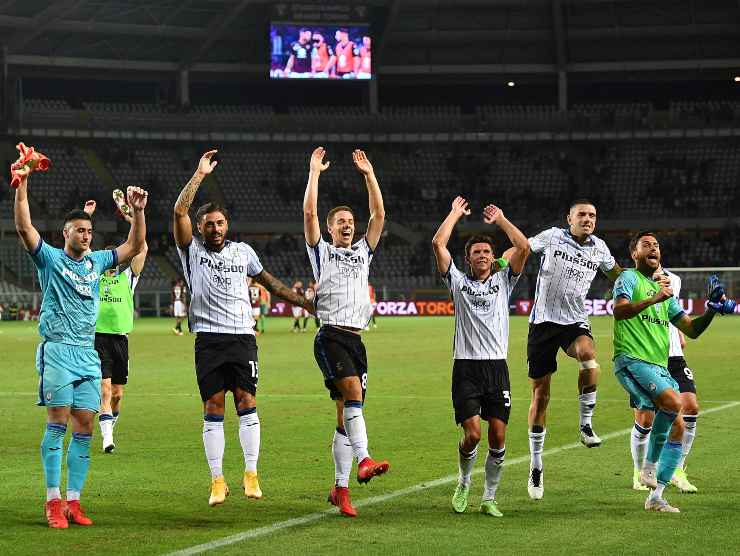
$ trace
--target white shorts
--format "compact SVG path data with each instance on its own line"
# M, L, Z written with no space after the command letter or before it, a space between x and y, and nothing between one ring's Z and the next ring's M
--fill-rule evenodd
M252 307L252 315L255 320L257 320L260 316L261 314L260 307Z
M173 313L174 317L178 318L182 318L187 317L187 311L184 302L180 301L174 301Z
M292 306L292 314L294 318L298 318L302 316L303 316L304 309L301 307Z

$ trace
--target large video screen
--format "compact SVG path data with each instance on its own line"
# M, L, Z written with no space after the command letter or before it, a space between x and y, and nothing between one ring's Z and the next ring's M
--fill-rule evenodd
M333 79L352 80L372 78L371 50L373 45L368 26L357 26L294 24L272 23L270 30L270 50L271 54L270 77L277 79Z

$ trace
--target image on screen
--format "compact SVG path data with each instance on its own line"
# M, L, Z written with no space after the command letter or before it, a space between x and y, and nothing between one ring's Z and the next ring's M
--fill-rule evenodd
M368 26L357 26L292 24L272 23L270 30L270 50L271 54L270 77L277 79L333 79L352 80L372 78L371 50L372 44Z

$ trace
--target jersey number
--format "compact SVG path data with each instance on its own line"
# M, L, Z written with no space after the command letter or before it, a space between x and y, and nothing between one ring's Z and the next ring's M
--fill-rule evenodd
M366 390L367 388L367 373L363 373L361 376L361 385L363 390Z
M686 367L684 367L683 371L687 378L692 381L694 380L693 373L690 368Z
M251 368L251 374L252 378L258 378L258 363L255 361L249 361L249 364Z
M511 406L511 402L510 391L503 391L503 395L505 400L504 407L509 407Z

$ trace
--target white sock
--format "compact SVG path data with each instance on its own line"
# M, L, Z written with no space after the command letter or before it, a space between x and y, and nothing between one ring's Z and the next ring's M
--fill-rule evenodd
M203 440L205 452L212 478L215 478L223 475L222 463L225 445L223 416L217 416L207 415L204 420L203 429ZM220 420L211 420L219 417Z
M60 488L58 487L51 487L46 489L47 502L48 501L56 499L61 499L61 495Z
M353 461L353 453L352 446L344 430L337 428L334 433L332 448L332 452L335 468L335 484L339 487L348 487Z
M353 449L353 453L358 463L369 457L368 446L368 441L362 406L362 402L355 401L345 402L343 413L344 427ZM346 404L352 404L348 407Z
M113 444L113 423L114 421L112 415L108 414L101 414L99 417L99 424L101 432L102 440L103 447Z
M597 394L596 391L593 392L581 394L579 396L580 422L580 427L588 426L592 426L592 418L596 402Z
M474 448L472 452L468 453L463 452L462 448L458 444L459 462L459 482L461 486L468 487L471 482L471 476L477 456L477 447Z
M650 496L653 498L663 498L664 488L665 490L666 485L659 483L658 483L656 489L652 492Z
M496 491L499 484L502 472L505 454L505 446L499 449L489 448L485 464L485 485L484 489L483 500L495 500Z
M79 501L80 499L80 491L68 490L66 492L66 500L69 501Z
M684 415L683 418L685 427L682 439L682 454L678 464L677 469L684 469L685 464L685 460L691 450L696 432L697 421L698 415Z
M239 436L245 463L245 471L250 472L256 472L260 446L260 421L255 407L253 411L239 416Z
M631 432L630 445L634 468L638 471L642 469L644 463L647 450L647 446L651 427L644 428L635 422Z
M535 433L530 430L529 433L529 444L531 460L531 464L530 467L539 469L543 469L542 458L542 454L546 433L546 429L542 429L544 431Z

